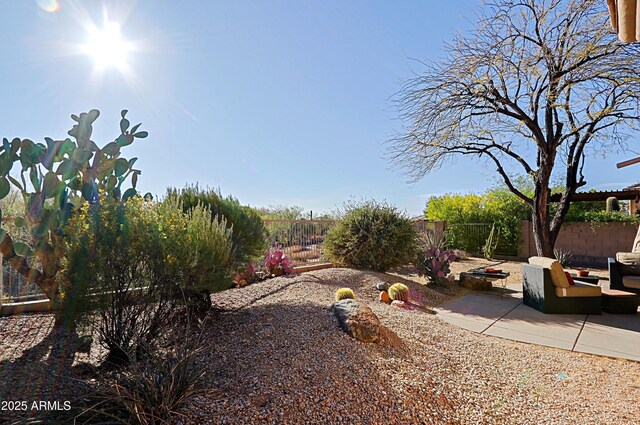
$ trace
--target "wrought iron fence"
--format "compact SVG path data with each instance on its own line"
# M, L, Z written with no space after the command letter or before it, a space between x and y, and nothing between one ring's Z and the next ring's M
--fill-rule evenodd
M269 236L269 244L271 248L276 249L283 250L287 257L291 259L293 266L306 265L323 262L322 249L322 244L326 235L329 230L335 223L334 221L324 220L264 220Z
M447 223L445 229L447 247L454 249L462 249L470 254L479 255L483 255L483 249L491 232L493 225L492 223ZM511 246L503 239L498 238L498 243L494 254L503 255L517 255L517 246Z
M0 299L4 302L13 302L34 300L47 298L42 291L36 284L27 282L25 277L11 267L8 261L4 261L4 257L0 256L0 261L2 264L2 273L0 279Z

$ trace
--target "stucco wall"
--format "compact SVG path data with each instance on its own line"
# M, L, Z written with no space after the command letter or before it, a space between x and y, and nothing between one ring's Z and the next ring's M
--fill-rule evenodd
M555 246L557 250L572 251L573 257L572 264L577 265L606 266L607 257L614 257L616 252L630 252L638 228L636 224L615 222L609 223L572 222L563 224ZM518 253L519 257L528 257L536 255L531 221L521 221L521 242Z

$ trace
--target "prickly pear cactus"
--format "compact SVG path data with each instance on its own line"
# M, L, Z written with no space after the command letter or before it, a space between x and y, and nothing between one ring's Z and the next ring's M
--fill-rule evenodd
M126 109L121 112L120 134L115 140L100 147L91 139L94 123L99 116L99 110L94 110L70 117L76 122L68 133L70 137L63 140L44 139L44 143L37 143L31 140L15 138L10 141L4 138L0 147L0 200L6 197L13 187L22 194L25 207L24 216L14 218L16 226L30 229L30 243L15 242L6 229L0 229L0 251L14 269L39 286L53 303L58 324L62 318L63 312L62 302L66 294L71 292L73 283L61 275L61 260L64 254L62 241L64 226L74 211L84 200L93 203L97 202L99 196L109 196L125 200L135 195L138 177L142 171L133 168L136 158L127 159L121 156L121 149L148 135L146 131L139 131L140 123L131 128ZM131 187L121 192L126 181L131 181ZM39 261L31 261L29 257L34 257Z

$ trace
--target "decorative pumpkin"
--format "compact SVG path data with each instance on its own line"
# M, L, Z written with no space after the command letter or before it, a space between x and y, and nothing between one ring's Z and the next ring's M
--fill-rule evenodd
M383 291L381 293L380 291L379 301L389 304L391 303L391 299L388 294L387 292Z

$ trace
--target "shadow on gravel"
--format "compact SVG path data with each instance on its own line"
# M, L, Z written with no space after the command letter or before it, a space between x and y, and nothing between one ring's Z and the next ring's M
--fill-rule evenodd
M277 422L298 423L324 423L340 416L343 423L402 423L402 411L416 409L412 404L403 400L393 387L390 378L399 363L406 362L402 343L397 345L395 333L387 337L395 340L381 344L369 344L356 341L341 331L333 315L328 308L301 300L288 299L255 305L248 309L223 313L218 322L205 333L211 344L200 360L206 371L207 387L214 389L213 396L204 404L210 407L208 418L215 423L249 423L271 418ZM438 410L438 399L433 395L424 395L428 398L433 397L434 409Z
M0 386L0 399L3 403L0 413L0 423L7 424L39 420L43 423L58 423L55 418L65 409L65 402L69 403L78 392L78 386L81 382L73 378L76 374L73 365L78 346L76 334L54 327L50 315L36 314L26 314L0 320L0 334L4 337L0 343Z

